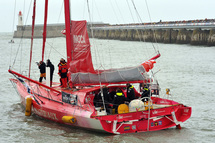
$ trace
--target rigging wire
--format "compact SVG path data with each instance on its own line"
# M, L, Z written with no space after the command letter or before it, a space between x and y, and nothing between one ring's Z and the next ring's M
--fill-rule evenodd
M126 0L127 5L131 16L133 22L135 23L135 21L134 16L132 11L128 0ZM140 33L141 32L142 34L143 35L142 31L140 31L136 28L135 29L135 30L138 36L140 43L142 41L141 38L142 37ZM143 37L143 40L146 48L147 48L147 44L145 42L145 38ZM146 53L144 52L143 52L141 53ZM143 45L142 43L141 45Z
M13 15L12 34L14 32L14 25L15 25L15 13L16 13L16 0L14 1L14 16ZM12 43L11 43L10 49L11 48L11 52L10 53L11 53L11 56L10 56L10 65L11 65L11 60L12 60ZM13 38L12 38L13 39ZM11 41L12 42L12 41Z
M92 42L94 46L93 50L94 48L94 50L96 65L98 66L97 52L97 50L96 52L97 48L96 44L93 43L95 43L94 38L94 32L92 28L93 27L91 15L89 3L89 0L87 0L87 5L88 13L90 24L90 28L92 39L93 39Z
M51 46L48 56L48 59L50 59L50 57L52 50L54 42L55 39L53 37L51 44L47 41L46 43ZM61 4L60 12L58 18L57 23L59 23L60 19L63 9L64 2L62 0L62 6Z
M130 6L128 0L126 0L130 13L132 18L133 22L135 22L133 14L132 14Z
M152 21L149 9L148 5L147 0L145 0L146 5L149 16L150 20L151 23ZM156 39L154 26L152 26L153 35L156 45L157 43L157 39ZM154 50L158 52L156 53L159 53L159 49L158 51L152 42ZM155 76L153 77L157 80L156 81L158 85L158 81ZM153 72L153 70L151 70L151 74L154 75ZM159 64L158 67L159 69ZM158 45L157 46L158 48Z
M96 52L99 59L100 65L99 63L98 67L102 67L102 63L104 63L104 58L100 58L103 57L104 57L103 54L103 52L100 52L100 48L98 48L98 44L96 44L96 42L94 38L93 37L93 41L95 48L95 52ZM92 11L92 14L88 13L93 16L91 16L92 20L91 18L90 22L93 26L93 20L94 22L93 17L94 19L93 15L96 15L94 13L96 12L94 11L98 9L96 9L97 7L96 2L92 3L92 9L91 7Z
M83 8L84 6L83 11L82 19L84 19L85 15L85 7L86 5L84 3Z
M105 105L104 100L102 87L101 82L101 77L99 74L99 77L100 88L102 99L105 111L106 111L105 107L106 109ZM91 14L90 12L89 1L87 0L87 4L89 17L91 25L92 28L92 22L91 19L92 21L91 17L90 13ZM96 64L97 62L96 49L98 52L98 49L96 45L95 46L95 52ZM93 40L94 38L93 29L91 28L90 27L92 36ZM99 56L100 64L101 62L100 58ZM98 75L99 73L99 67L98 69ZM93 42L94 43L95 43L94 39Z
M140 24L139 24L140 26L143 22L137 9L135 4L133 0L131 1L133 6L136 13L137 19L138 20ZM145 37L143 36L144 34L142 30L140 30L141 34L140 36L138 29L137 32L137 33L140 40L141 42L141 35L143 37L144 43L145 41ZM148 54L147 53L148 57L149 59L149 53L147 50ZM145 44L146 46L147 49L147 44ZM144 29L145 29L145 28L144 27ZM153 46L153 43L152 44Z
M23 39L23 36L24 34L27 21L30 11L32 3L33 0L31 0L30 3L27 15L26 19L25 24L23 27L23 29L21 39L18 47L16 53L15 58L13 62L12 67L14 67L16 61L17 55L18 57L18 53L20 49Z
M141 38L142 36L143 38L144 43L145 45L146 50L148 46L147 45L145 39L144 35L143 37L144 34L142 30L138 30L136 27L135 30L138 36L140 43L142 41ZM130 13L133 21L135 23L134 15L133 14L129 3L128 0L126 0ZM136 7L133 2L134 11ZM138 13L136 8L136 15ZM145 54L148 55L150 54ZM141 45L143 45L142 43ZM143 53L145 53L144 51Z
M144 35L143 30L138 30L136 27L135 30L139 39L140 42L142 42L142 37L143 39L143 41L145 45L145 49L147 49L147 47L148 47L146 43L145 38L143 35ZM133 21L135 23L134 15L133 14L131 10L130 4L129 4L128 0L126 0L130 13ZM144 54L149 57L148 55L150 54ZM143 44L140 45L143 46ZM146 52L141 52L144 53ZM140 24L141 26L141 23Z
M118 24L120 23L119 20L118 15L117 15L113 5L111 0L109 1L113 10L116 20Z
M22 19L24 19L25 7L25 0L24 1L23 8L23 12ZM22 53L23 43L22 42L24 41L21 41L21 50L20 59L22 59ZM20 74L22 70L22 60L20 60Z
M97 12L98 16L101 22L102 21L103 21L99 11L98 7L96 3L94 3L94 6ZM111 56L110 52L110 48L109 44L104 44L109 46L106 47L109 49L109 53L110 65L112 68ZM102 64L103 63L104 64L105 63L104 60L106 59L102 58L101 57L102 61L102 63L101 64L100 62L100 66L98 64L98 68L99 67L101 67L104 69L104 67L102 67ZM97 53L99 53L103 54L101 55L98 54L98 56L100 56L104 57L103 53L104 54L103 52L99 52L98 51L98 50L97 48ZM94 39L93 38L94 43L96 43ZM102 51L104 50L99 48L101 51ZM109 42L108 39L107 42ZM100 45L102 45L101 42ZM105 32L104 30L103 32ZM95 51L96 53L96 50Z
M151 15L149 11L149 9L148 5L147 0L145 0L146 5L149 16L150 22L152 22ZM153 35L155 42L156 43L157 43L157 39L156 39L154 26L152 26ZM153 45L153 46L156 51L155 45L154 47L154 43Z
M57 50L53 47L55 46L50 45L52 44L47 43L51 48L64 58L66 59L65 55L62 54Z
M140 22L141 23L143 23L143 21L139 13L135 4L133 0L131 1L135 11L138 19ZM156 48L152 42L151 41L152 46L154 49L157 55L159 52ZM152 29L154 37L155 39L155 31L153 30ZM141 31L142 35L144 35L142 29ZM150 15L149 9L148 12ZM145 43L145 38L143 38L144 40ZM147 3L146 2L146 4L147 4ZM147 5L147 7L148 7L148 6ZM144 28L145 30L145 27ZM156 42L157 44L157 41ZM148 51L147 50L147 52L148 52ZM149 54L148 53L148 55L149 55Z
M116 5L119 12L121 19L122 17L122 22L125 23L125 20L123 16L121 11L117 2L117 0L114 0L115 4Z
M99 12L97 4L95 2L95 7L97 11L97 13L99 17L100 20L103 21L101 16Z

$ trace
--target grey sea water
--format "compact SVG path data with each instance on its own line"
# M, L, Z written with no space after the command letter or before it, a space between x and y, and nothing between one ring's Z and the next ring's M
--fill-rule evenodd
M30 39L24 40L16 39L14 44L8 43L12 36L10 33L0 33L0 71L1 75L0 80L0 130L0 142L4 143L9 142L33 142L37 143L48 142L46 143L62 142L69 143L67 142L77 143L81 142L90 143L98 142L105 143L139 143L143 142L150 143L179 143L183 142L188 143L213 143L215 140L215 68L215 47L209 47L185 45L165 44L155 44L156 48L158 45L161 56L155 65L154 72L158 80L163 92L164 92L166 87L171 89L171 98L179 102L192 107L193 112L190 119L181 124L182 130L171 128L159 131L118 135L104 134L84 129L69 127L42 119L36 116L25 117L24 112L20 105L19 97L8 79L14 77L8 73L9 66L11 66L17 71L26 75L29 64L29 55ZM137 65L153 55L147 56L149 51L153 50L151 43L146 43L122 41L91 39L93 62L96 68L110 68ZM65 38L54 38L47 40L47 49L45 55L46 59L50 58L54 64L56 69L58 62L61 57L65 57ZM35 39L34 44L32 70L31 77L36 79L40 76L35 61L41 60L41 54L42 44L41 39ZM53 80L58 81L57 70Z

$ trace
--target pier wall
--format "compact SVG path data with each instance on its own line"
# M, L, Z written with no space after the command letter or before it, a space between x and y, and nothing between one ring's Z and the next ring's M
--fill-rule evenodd
M180 29L154 29L156 30L148 29L104 29L95 29L93 30L94 36L94 38L103 39L110 39L126 41L136 41L151 42L166 43L183 44L200 45L215 46L215 28L206 29L206 30L200 28L192 29L187 29L184 28ZM47 26L47 38L62 37L66 36L61 33L61 31L66 28L65 27L64 25L49 25L51 26ZM31 38L31 35L32 31L31 26L17 26L17 31L14 32L14 38ZM42 25L39 25L35 26L34 34L34 38L42 38L43 34L43 27ZM92 38L91 29L90 31L88 27L88 32L90 37Z
M210 29L204 30L200 28L194 29L187 29L183 28L185 29L154 29L156 30L148 29L143 30L141 29L137 29L139 30L133 29L118 29L112 30L114 29L109 30L105 30L97 29L94 30L94 38L103 39L112 39L125 41L140 41L151 42L166 43L183 44L200 45L215 46L215 29ZM90 36L92 36L91 35L90 31L88 31Z
M65 29L65 26L63 25L50 25L52 26L47 26L47 38L62 37L66 36L61 33L61 31ZM31 38L32 28L31 26L17 26L17 31L15 31L13 37L16 38ZM43 25L37 25L36 27L35 25L34 34L34 38L42 38L43 36Z

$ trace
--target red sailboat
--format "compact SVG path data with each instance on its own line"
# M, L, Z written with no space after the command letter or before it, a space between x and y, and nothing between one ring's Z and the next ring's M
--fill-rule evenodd
M180 127L180 124L190 118L192 108L171 100L160 98L159 93L159 88L158 84L153 84L153 79L148 76L148 71L152 69L156 59L161 55L159 54L138 66L106 70L95 70L92 63L89 38L87 31L87 21L70 21L70 13L69 0L64 0L65 16L65 25L66 29L62 32L66 35L67 52L68 78L69 88L63 88L59 86L52 87L36 81L30 78L30 71L29 74L29 78L10 69L8 71L16 77L14 79L10 79L16 86L16 88L20 96L22 105L26 108L26 115L30 115L33 113L46 119L65 124L69 126L75 126L102 131L115 134L152 131L164 129L175 126ZM128 98L127 83L132 84L148 85L150 92L147 97L143 97L140 92L133 87L134 99L130 100L126 100L127 102L117 105L113 102L117 96L123 96ZM47 15L48 4L48 0L46 0L46 10L45 14ZM46 37L46 27L45 25L43 35ZM35 12L36 0L34 0L34 14ZM45 43L45 39L44 37L43 53L44 53ZM116 95L119 90L122 95ZM45 16L45 24L46 25L47 16ZM32 38L34 32L32 27ZM34 19L32 24L34 28ZM42 60L45 58L42 55ZM108 95L108 100L105 99ZM106 90L109 92L104 92Z

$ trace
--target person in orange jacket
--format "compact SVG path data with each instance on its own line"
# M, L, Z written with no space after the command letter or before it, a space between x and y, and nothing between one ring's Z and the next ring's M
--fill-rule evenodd
M68 78L67 75L68 70L67 63L63 58L61 58L60 63L58 65L59 70L58 74L60 75L60 79L62 87L65 87L63 88L67 87Z

